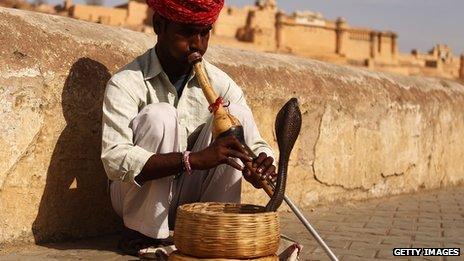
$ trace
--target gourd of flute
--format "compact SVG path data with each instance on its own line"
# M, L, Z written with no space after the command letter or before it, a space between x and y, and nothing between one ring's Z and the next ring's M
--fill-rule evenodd
M188 57L189 61L193 66L196 74L197 79L207 100L210 105L210 109L212 109L213 117L213 127L212 132L214 140L220 135L225 132L235 127L242 126L239 120L228 112L221 104L222 99L217 95L215 91L212 87L203 69L201 64L202 56L198 52L194 52Z
M192 64L198 81L207 100L210 105L210 110L213 114L213 118L212 129L213 139L224 136L232 135L237 137L239 141L243 144L249 156L256 158L256 156L247 145L244 140L243 128L239 120L228 112L222 105L222 97L219 97L211 85L202 66L202 57L200 53L196 52L189 55L188 60ZM260 179L255 168L253 168L251 162L246 162L245 165L250 171L253 176L258 179L265 192L271 197L274 193L268 181Z

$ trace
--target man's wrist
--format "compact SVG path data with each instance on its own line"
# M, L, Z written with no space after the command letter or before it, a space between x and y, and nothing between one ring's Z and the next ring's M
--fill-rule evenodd
M191 152L189 151L184 151L182 154L182 159L183 169L182 171L188 174L191 174L192 172L192 170L190 162L190 156Z
M189 160L190 166L192 170L196 170L200 169L199 166L199 157L198 152L191 152L189 156Z

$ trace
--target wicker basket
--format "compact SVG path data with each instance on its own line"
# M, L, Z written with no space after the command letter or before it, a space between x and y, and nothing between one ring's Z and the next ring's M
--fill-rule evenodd
M201 258L247 259L276 255L279 246L280 232L278 216L276 212L265 212L264 208L259 206L223 203L196 203L180 206L177 212L176 222L174 234L174 242L178 250L182 253L189 256Z
M171 261L243 261L247 260L260 261L277 261L279 260L278 256L274 255L271 256L261 257L253 259L229 259L213 258L209 258L203 259L187 256L183 254L178 251L172 252L169 256L168 260Z

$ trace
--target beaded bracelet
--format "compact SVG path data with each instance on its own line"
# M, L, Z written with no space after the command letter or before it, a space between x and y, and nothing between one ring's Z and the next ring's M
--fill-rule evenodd
M191 174L192 172L192 171L189 159L190 159L190 151L184 151L182 157L182 162L184 167L184 171L188 174Z

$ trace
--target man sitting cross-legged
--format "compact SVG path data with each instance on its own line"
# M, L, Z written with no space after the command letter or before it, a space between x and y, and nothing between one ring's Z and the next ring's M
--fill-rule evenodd
M241 121L244 128L246 142L259 158L253 159L248 156L239 141L233 137L219 138L212 141L211 127L212 119L207 102L187 58L192 52L206 53L212 26L223 6L223 0L148 0L148 5L154 10L153 23L157 39L156 46L134 60L114 75L108 83L104 97L103 112L102 160L108 177L113 181L111 185L111 198L114 209L123 219L125 227L120 245L124 251L134 255L139 249L152 245L162 244L173 228L177 206L194 202L240 202L242 175L255 186L260 187L239 161L252 161L262 176L276 178L271 149L261 137L241 89L225 72L203 60L203 64L213 87L218 94L230 103L228 110Z

